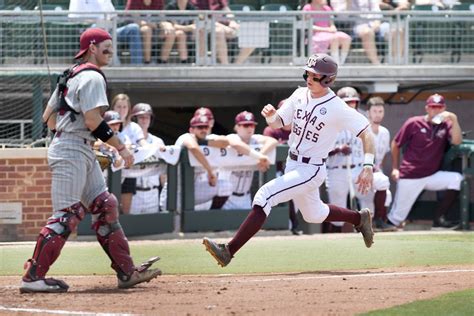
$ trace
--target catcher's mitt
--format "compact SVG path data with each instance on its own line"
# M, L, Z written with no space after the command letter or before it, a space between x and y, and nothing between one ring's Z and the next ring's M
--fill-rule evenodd
M100 165L102 171L108 168L113 162L113 161L112 157L99 151L95 151L96 158Z

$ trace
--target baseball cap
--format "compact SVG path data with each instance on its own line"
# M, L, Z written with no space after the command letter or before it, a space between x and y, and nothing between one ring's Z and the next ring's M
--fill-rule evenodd
M80 51L76 54L75 59L79 59L81 57L88 51L90 44L96 44L96 45L106 40L112 39L111 35L106 31L100 28L89 28L81 34L80 39Z
M426 106L437 106L441 107L446 106L445 99L442 95L436 94L432 95L426 100Z
M199 107L195 112L193 116L205 116L210 120L214 120L214 117L212 111L207 107Z
M109 110L111 111L106 111L103 116L104 121L109 124L123 123L119 113L115 111Z
M235 124L250 124L257 125L257 123L255 121L255 117L253 113L246 111L242 111L244 112L240 112L235 118Z
M193 127L198 127L202 126L204 127L208 127L210 126L208 117L203 115L196 115L198 116L194 116L190 121L190 126Z

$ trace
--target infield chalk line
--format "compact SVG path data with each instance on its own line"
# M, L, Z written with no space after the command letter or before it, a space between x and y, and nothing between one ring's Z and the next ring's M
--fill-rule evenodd
M466 272L469 273L474 272L474 269L468 269L464 270L446 270L424 271L403 272L371 273L356 274L340 275L316 276L294 277L269 278L261 279L234 280L233 282L240 283L254 283L267 282L290 281L306 280L325 279L345 278L376 277L404 276L412 275L435 274L458 273L462 273ZM192 283L206 284L219 283L229 282L229 280L221 279L223 280L216 280L216 282L210 281L187 281L177 282L178 284L181 283L187 284ZM226 276L239 276L233 274L225 275Z
M132 316L135 314L113 313L100 313L86 312L76 311L54 310L41 309L21 308L14 308L2 306L0 304L0 311L26 312L29 313L39 313L43 314L46 313L50 314L71 315L96 316Z

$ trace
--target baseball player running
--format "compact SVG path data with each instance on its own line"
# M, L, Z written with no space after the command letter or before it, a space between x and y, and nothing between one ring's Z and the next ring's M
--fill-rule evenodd
M166 179L166 165L161 163L158 167L160 173L156 175L137 178L136 194L134 194L131 203L130 214L146 214L159 212L159 188L161 183L165 183ZM165 145L162 139L148 132L148 130L153 118L153 112L150 104L144 103L137 103L132 110L132 116L143 131L144 136L148 146L161 150L165 149Z
M93 143L96 139L100 139L116 148L128 167L133 163L133 156L101 117L101 113L108 107L105 76L99 69L108 64L113 55L111 35L99 28L89 28L80 36L80 50L75 59L82 59L81 63L74 66L59 80L57 88L53 93L43 114L43 119L51 129L56 129L56 134L48 150L48 161L52 174L52 196L53 214L48 220L46 226L41 229L32 258L25 263L25 271L20 288L20 292L66 292L69 287L64 281L53 278L46 278L46 274L59 255L70 234L84 217L87 211L93 215L93 228L96 232L97 239L112 262L112 267L117 273L119 288L128 288L142 282L147 282L161 274L160 269L148 269L158 258L153 258L140 267L135 266L131 257L127 239L118 220L118 203L116 197L108 192L98 163L92 148Z
M327 54L315 54L308 59L303 76L308 87L297 89L285 102L281 108L277 110L269 104L264 107L262 113L270 127L278 128L291 123L292 127L289 142L289 154L284 175L269 182L259 189L253 200L253 207L247 218L240 227L233 239L228 244L219 244L208 238L204 238L203 243L206 248L222 267L228 265L235 254L263 225L273 206L292 199L306 221L310 223L320 223L324 221L342 221L351 223L362 233L366 247L371 247L373 240L373 234L370 211L366 209L355 211L322 202L319 195L319 188L326 177L325 161L329 151L333 148L337 133L344 129L348 129L363 140L365 156L364 166L357 180L358 188L364 194L371 188L373 177L374 154L373 137L368 130L369 122L364 116L346 105L329 87L336 79L338 64Z
M276 139L263 135L255 134L255 128L257 124L255 120L255 116L251 112L243 111L235 117L235 128L236 133L228 135L228 139L235 139L240 140L250 145L255 145L260 144L262 147L259 153L266 155L277 146L278 142ZM232 183L233 187L232 193L224 204L223 209L229 210L234 209L251 209L251 196L250 191L253 179L254 171L252 170L233 170L230 175L230 182ZM258 165L259 170L264 172L268 169L270 161L266 160Z

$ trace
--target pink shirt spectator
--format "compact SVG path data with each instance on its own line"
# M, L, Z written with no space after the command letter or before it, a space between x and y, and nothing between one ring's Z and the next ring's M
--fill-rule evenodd
M330 27L329 16L326 15L314 14L310 16L314 19L314 25L322 27ZM327 5L322 6L322 10L318 10L312 7L312 5L308 3L303 7L302 11L325 11L329 12L333 11L331 7Z
M403 151L403 159L400 165L400 178L410 179L414 179L426 177L432 175L440 169L446 148L449 143L451 125L444 122L438 125L434 125L426 121L424 116L416 116L407 120L396 135L394 140L399 148L406 146Z

